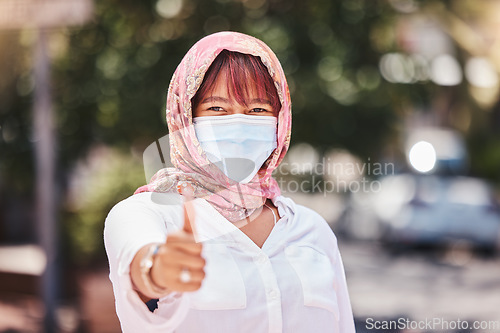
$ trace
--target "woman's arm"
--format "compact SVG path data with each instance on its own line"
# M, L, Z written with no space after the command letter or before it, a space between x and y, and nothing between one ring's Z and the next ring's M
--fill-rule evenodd
M154 257L151 252L158 246L158 243L152 243L142 247L136 254L130 265L130 275L132 283L139 296L145 304L152 299L158 299L168 294L169 290L165 287L160 287L156 282L152 280L151 273L151 267L145 268L146 264L144 264L144 260L151 261L154 266ZM154 290L152 286L156 286Z
M355 333L355 329L352 309L349 296L348 291L344 268L337 242L335 238L335 255L333 259L334 261L334 269L337 274L337 279L336 283L337 287L337 297L339 308L339 322L340 332L347 333Z
M124 332L138 332L142 331L155 332L167 332L174 331L184 318L189 308L188 300L180 293L174 291L165 297L166 304L161 311L162 316L151 312L134 288L137 288L132 281L132 275L137 276L136 266L131 265L135 258L141 258L146 246L152 243L165 243L167 235L179 230L182 223L182 206L176 205L165 207L160 207L151 200L149 193L135 195L117 204L109 213L105 223L104 236L105 245L110 267L110 279L112 283L116 302L116 311ZM135 283L140 285L139 278ZM145 291L141 289L141 294Z

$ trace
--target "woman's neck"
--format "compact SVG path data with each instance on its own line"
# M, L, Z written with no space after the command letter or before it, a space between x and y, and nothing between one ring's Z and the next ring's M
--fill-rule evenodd
M239 221L234 224L249 238L261 249L275 225L275 215L277 220L279 220L279 214L277 209L274 205L271 200L268 199L263 206L251 215L244 220Z

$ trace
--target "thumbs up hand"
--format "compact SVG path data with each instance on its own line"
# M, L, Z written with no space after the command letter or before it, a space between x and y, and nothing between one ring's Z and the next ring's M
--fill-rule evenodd
M184 215L184 223L183 228L168 235L165 243L159 249L151 269L151 278L154 283L171 291L185 292L186 291L194 291L199 289L205 276L204 268L205 264L205 259L201 256L202 248L202 244L195 241L195 229L193 223L195 215L192 205L192 201L186 200L183 205Z
M183 228L182 230L188 234L192 235L194 240L194 233L195 235L193 224L193 222L191 222L191 217L194 221L195 215L194 208L192 207L192 203L191 198L187 197L183 204L184 223Z

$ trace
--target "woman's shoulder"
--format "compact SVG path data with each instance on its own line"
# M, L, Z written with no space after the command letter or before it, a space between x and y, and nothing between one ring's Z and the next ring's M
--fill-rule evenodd
M180 195L173 193L142 192L142 193L134 194L122 200L114 205L108 214L108 219L112 219L114 217L134 216L146 214L150 214L161 215L168 214L169 211L176 211L181 206L182 202Z
M145 206L154 208L163 207L174 206L178 206L182 204L182 199L180 195L176 193L169 193L147 192L142 192L140 193L134 194L118 202L113 208L124 209L130 206Z
M290 197L285 196L281 195L273 199L273 202L278 208L283 207L283 209L288 211L295 215L301 215L301 217L306 217L310 220L318 221L322 221L326 224L326 220L318 213L314 210L304 205L298 203Z
M293 218L291 221L294 227L302 228L316 231L321 233L325 233L331 235L335 237L334 233L330 226L327 222L324 217L314 210L308 207L301 204L296 203L292 198L283 196L278 196L274 202L278 207L281 205L285 206L289 211L292 214Z
M285 229L288 237L285 238L293 240L293 241L287 245L294 245L310 247L330 257L333 261L338 249L337 237L331 227L323 217L316 211L306 206L296 203L293 199L284 197L277 201L283 200L281 201L294 208L294 214L292 218L287 220L287 226Z

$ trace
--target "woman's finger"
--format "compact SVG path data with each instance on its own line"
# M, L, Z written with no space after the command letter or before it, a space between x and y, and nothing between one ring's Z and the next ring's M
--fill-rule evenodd
M193 282L185 283L179 282L171 289L174 290L175 290L179 292L186 292L199 290L202 284L202 281L196 281L198 282Z
M180 275L182 271L182 268L178 267L177 268L173 268L167 271L167 273L159 277L160 280L163 281L162 284L168 286L169 290L182 292L183 291L193 291L198 289L201 287L205 274L203 270L189 270L191 277L189 282L181 282Z
M200 245L196 243L193 244L189 243L178 243L171 245L171 248L177 250L177 251L181 251L189 255L193 255L201 257L202 250L202 246L198 246Z
M194 234L195 233L193 224L195 219L195 213L194 209L192 205L192 199L190 198L185 198L183 205L184 217L184 222L183 229L186 233L190 234Z
M159 280L162 285L166 285L171 290L181 291L185 290L185 285L188 285L190 290L194 290L198 289L202 282L205 277L205 272L203 268L190 268L185 265L169 265L165 266L161 272L155 272L154 278ZM190 277L189 282L183 282L181 279L181 275L183 270L188 270ZM198 285L198 287L194 289L190 288L194 285L192 284Z
M185 234L183 235L175 235L177 236L170 235L167 237L166 244L160 249L160 253L168 249L177 250L184 252L188 254L196 255L200 256L202 252L202 247L203 247L202 243L196 243L192 237L192 235Z
M166 267L185 267L195 269L202 269L205 265L205 260L202 256L188 254L180 251L176 251L176 253L171 253L174 252L170 250L171 254L167 256L160 256L159 260L162 260L162 264Z
M169 243L196 243L196 241L193 234L191 234L187 233L182 230L179 230L168 235L167 238L166 242Z
M190 277L190 282L200 282L204 279L205 275L205 273L203 269L191 269L184 267L179 267L173 268L173 272L175 272L175 278L178 282L185 283L180 280L180 278L182 271L186 269L189 271Z

